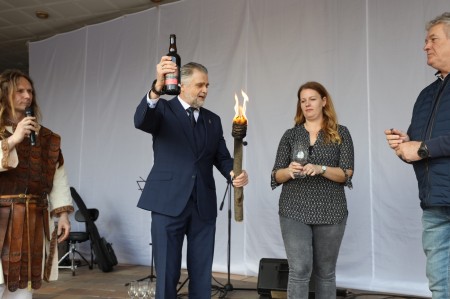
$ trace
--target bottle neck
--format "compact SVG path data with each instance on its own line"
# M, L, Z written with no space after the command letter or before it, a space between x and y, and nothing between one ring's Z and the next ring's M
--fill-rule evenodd
M169 52L175 52L176 54L177 50L176 43L176 39L175 35L171 35L170 37L170 41Z

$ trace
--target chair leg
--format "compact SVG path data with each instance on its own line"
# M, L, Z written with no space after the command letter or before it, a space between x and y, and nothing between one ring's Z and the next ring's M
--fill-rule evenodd
M76 254L84 260L91 270L93 269L94 258L92 248L91 251L91 262L90 262L78 251L76 247L76 243L69 243L70 248L68 252L58 261L58 264L62 262L69 254L70 256L71 265L69 266L59 266L59 268L66 268L71 269L73 277L74 275L75 277L76 273L77 266L75 262L75 258Z
M75 254L76 250L75 243L72 243L71 246L70 250L71 254L71 266L72 276L75 276L76 274L75 269L76 271L77 265L75 263Z
M73 243L69 242L69 250L58 262L58 264L62 262L66 257L70 255L70 259L71 263L70 266L58 266L58 268L64 268L71 269L73 277L74 275L75 277L75 270L77 266L75 264L74 257L76 249L75 247L75 243Z
M88 265L91 270L92 268L92 264L90 263L89 262L77 249L74 249L74 253L78 254Z
M93 269L94 261L94 256L92 244L91 242L90 247L91 261L90 265L90 269Z
M64 256L60 257L62 258L60 260L59 258L58 265L70 254L70 251L69 251L65 253ZM64 266L59 266L61 268Z
M76 274L76 272L75 272L77 265L76 267L75 260L75 249L73 249L71 257L71 264L72 276L75 276Z

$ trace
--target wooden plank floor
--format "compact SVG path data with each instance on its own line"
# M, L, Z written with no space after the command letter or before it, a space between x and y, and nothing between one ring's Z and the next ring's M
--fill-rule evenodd
M121 265L115 267L113 271L108 273L103 273L97 268L90 270L85 266L79 267L76 271L76 275L72 276L70 269L60 269L59 280L54 282L47 283L43 282L43 287L34 293L33 298L38 299L70 299L113 298L129 298L125 284L133 280L137 280L147 276L151 273L149 266L129 265ZM214 273L213 276L211 298L255 299L264 298L269 297L260 297L257 291L257 277L247 277L236 275L231 275L229 279L234 290L229 292L228 291L224 297L224 293L217 290L228 282L228 277L226 273ZM370 293L362 291L348 290L349 294L345 298L352 299L382 299L386 298L395 299L413 298L414 297L391 296L388 294L382 294ZM187 283L179 292L179 298L187 298ZM182 272L181 282L185 281L187 276L184 270ZM280 299L286 293L282 293ZM336 297L341 299L345 297Z

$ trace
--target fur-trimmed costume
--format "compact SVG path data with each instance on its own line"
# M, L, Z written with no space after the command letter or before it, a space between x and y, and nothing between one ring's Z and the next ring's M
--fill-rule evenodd
M5 283L11 292L28 287L35 289L39 289L43 280L53 280L57 278L57 240L56 229L51 218L62 212L73 212L73 207L66 175L64 168L64 162L60 147L60 137L45 127L41 127L39 134L36 136L37 142L35 146L31 146L30 142L26 139L10 151L6 138L12 135L15 127L7 127L6 137L1 141L0 162L0 243L1 255L0 274L0 284Z

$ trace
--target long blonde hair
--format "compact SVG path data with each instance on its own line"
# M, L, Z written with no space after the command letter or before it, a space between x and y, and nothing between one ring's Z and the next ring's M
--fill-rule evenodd
M341 143L341 138L338 132L338 124L337 117L332 100L330 95L323 85L319 83L314 81L309 81L300 86L297 94L298 100L297 105L297 109L296 114L294 119L295 125L299 125L304 124L306 120L301 107L301 92L306 89L310 89L314 90L320 94L322 100L325 96L327 100L325 105L323 108L323 121L321 127L324 134L324 143Z
M12 69L13 70L6 70L0 74L0 138L2 139L5 137L6 127L9 123L12 120L7 117L14 119L16 115L15 110L14 102L15 92L17 91L20 78L24 78L29 81L32 87L32 93L33 97L31 105L37 120L39 122L41 118L41 113L36 101L36 94L34 88L33 82L29 76L21 71Z

